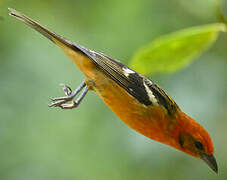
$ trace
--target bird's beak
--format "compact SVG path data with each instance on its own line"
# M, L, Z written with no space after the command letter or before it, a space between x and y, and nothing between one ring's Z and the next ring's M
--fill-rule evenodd
M204 155L206 154L202 155L201 159L205 161L211 169L217 173L218 173L218 168L215 157L212 155Z

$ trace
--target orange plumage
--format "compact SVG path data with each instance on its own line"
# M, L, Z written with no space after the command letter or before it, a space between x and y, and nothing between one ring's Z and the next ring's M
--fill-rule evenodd
M147 137L160 142L166 144L195 157L202 159L216 172L218 171L216 161L213 155L213 147L211 139L208 133L200 124L180 110L177 104L158 86L150 80L117 61L103 54L87 49L56 34L24 15L12 9L8 9L11 11L10 15L22 21L36 30L48 38L61 48L64 52L73 62L86 76L86 80L76 91L72 92L70 88L65 85L64 90L67 97L59 98L54 98L51 106L66 108L72 108L78 106L80 102L86 94L88 90L94 90L112 111L124 122L133 129ZM84 88L85 88L81 96L75 101L72 99ZM73 104L67 104L68 101L73 101Z

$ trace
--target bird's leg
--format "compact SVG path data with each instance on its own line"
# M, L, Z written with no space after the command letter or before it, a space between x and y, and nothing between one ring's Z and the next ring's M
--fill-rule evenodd
M88 87L85 82L84 80L79 87L74 91L72 91L70 87L64 84L60 84L63 86L63 91L64 91L66 96L62 97L52 98L51 99L53 102L48 106L51 107L59 107L63 109L71 109L77 107L81 101L85 96L88 91ZM79 97L75 100L73 100L74 98L82 89L84 89L83 90ZM68 104L66 103L69 102L72 101L72 103Z

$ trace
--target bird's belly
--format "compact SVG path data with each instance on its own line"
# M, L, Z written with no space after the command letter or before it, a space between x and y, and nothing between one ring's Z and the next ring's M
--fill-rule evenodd
M140 133L150 138L161 142L165 142L165 133L163 133L166 125L165 120L164 114L161 110L159 106L145 106L139 102L124 89L112 80L107 77L101 71L96 74L98 78L89 78L94 90L103 100L106 104L122 121L135 130Z

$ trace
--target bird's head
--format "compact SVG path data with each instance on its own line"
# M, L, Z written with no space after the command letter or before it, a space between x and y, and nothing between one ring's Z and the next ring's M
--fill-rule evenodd
M179 131L177 140L178 145L178 149L186 153L203 160L209 165L209 167L217 173L218 169L216 161L214 156L213 155L213 146L212 141L208 133L200 124L190 117L183 113L183 117L180 118L184 118L182 122L184 122L182 127Z

